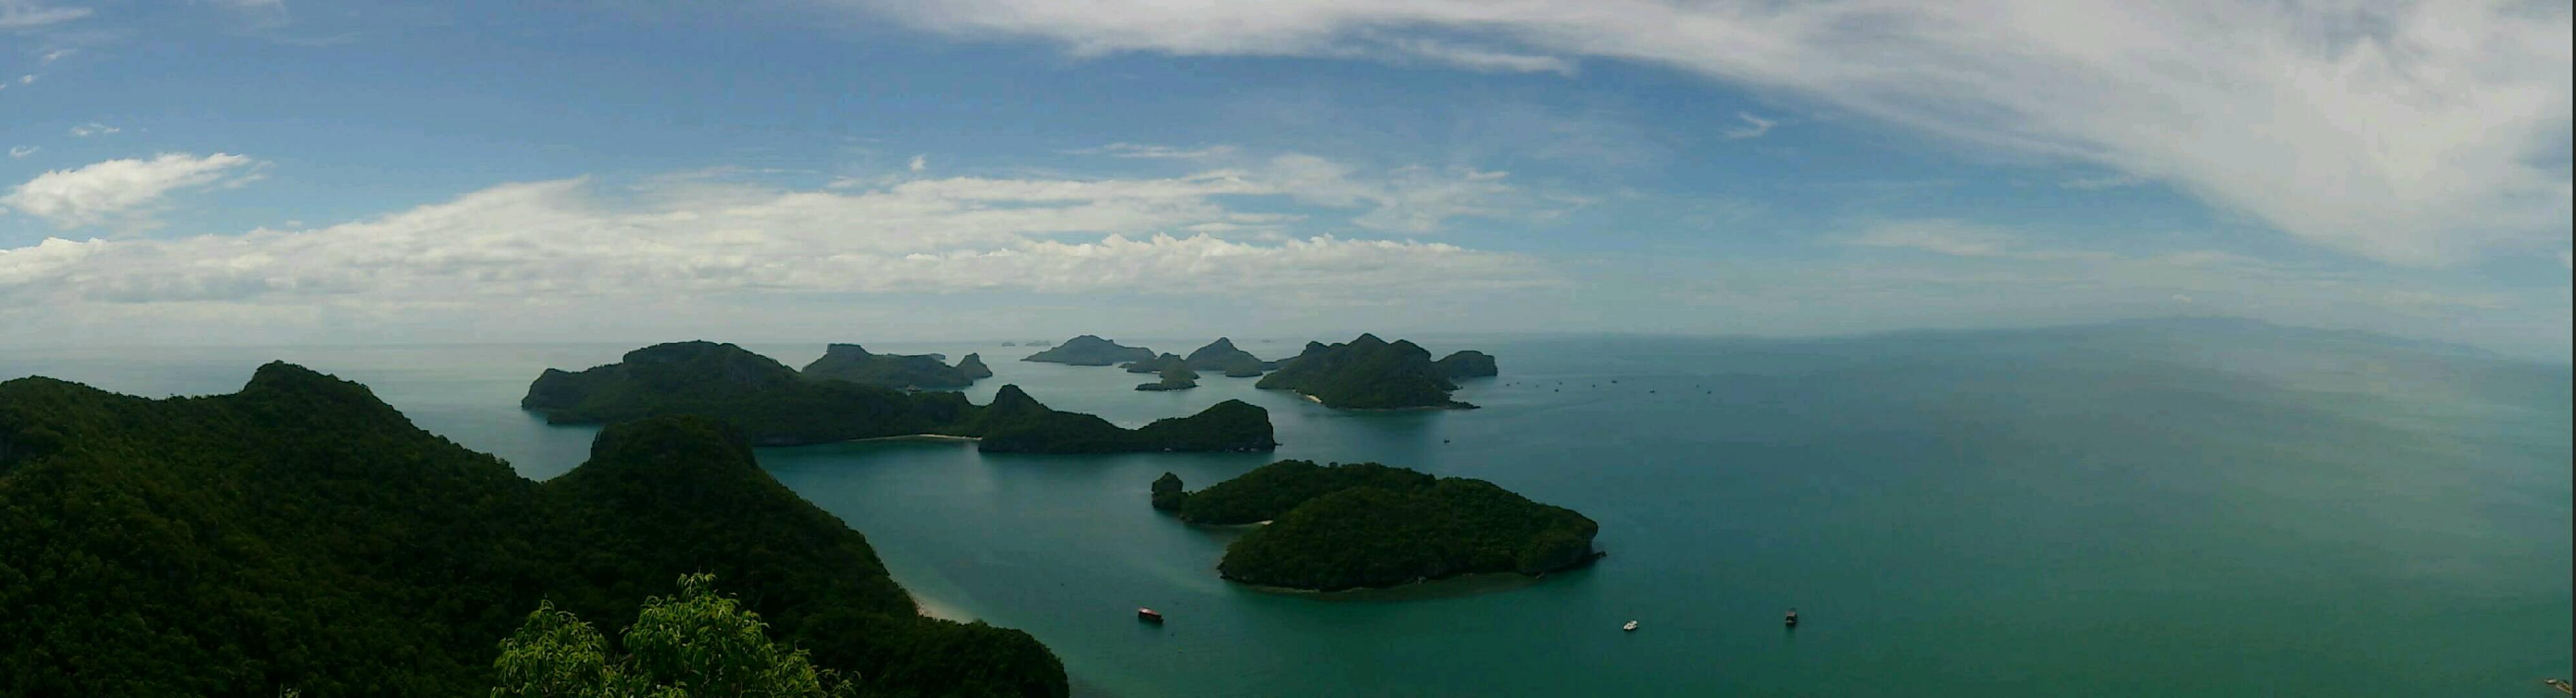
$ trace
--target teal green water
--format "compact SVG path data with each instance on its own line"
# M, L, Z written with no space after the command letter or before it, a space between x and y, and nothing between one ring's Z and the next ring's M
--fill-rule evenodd
M869 342L872 350L982 352L999 375L970 392L980 401L1009 381L1058 408L1093 412L1130 426L1237 397L1270 408L1284 446L1274 455L982 456L963 443L871 443L765 450L761 461L780 480L866 534L898 578L935 612L1029 630L1057 651L1085 696L1780 695L2460 696L2549 694L2538 679L2571 674L2571 396L2569 370L2289 331L2158 325L2049 331L1929 334L1821 341L1505 338L1430 344L1495 352L1505 371L1460 393L1485 410L1349 414L1213 375L1191 392L1136 393L1126 372L1011 361L1030 349ZM1277 458L1376 461L1489 481L1601 521L1599 566L1534 582L1477 582L1351 599L1253 592L1218 580L1211 569L1235 531L1182 526L1146 507L1147 483L1167 470L1200 488ZM425 347L0 352L0 377L40 373L146 395L231 392L260 361L281 357L369 384L425 427L547 478L579 463L590 430L549 427L513 407L537 369L601 364L628 346ZM797 365L821 353L821 345L752 348ZM1267 357L1295 351L1285 339L1243 346ZM1135 623L1135 606L1164 610L1164 626ZM1777 618L1793 605L1806 622L1792 633ZM1196 341L1149 342L1179 352Z

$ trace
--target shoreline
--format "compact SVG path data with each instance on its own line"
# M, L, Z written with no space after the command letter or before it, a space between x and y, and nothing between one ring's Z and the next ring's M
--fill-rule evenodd
M843 440L836 443L855 443L901 441L963 442L980 442L980 437L924 433L917 434L876 437Z
M1608 555L1607 551L1595 549L1575 563L1534 574L1525 574L1515 571L1478 572L1432 578L1419 578L1392 586L1372 587L1355 587L1337 590L1325 590L1275 586L1232 579L1220 574L1220 578L1234 585L1266 593L1334 599L1364 598L1408 594L1434 595L1438 596L1461 595L1516 588L1541 582L1553 575L1590 568Z

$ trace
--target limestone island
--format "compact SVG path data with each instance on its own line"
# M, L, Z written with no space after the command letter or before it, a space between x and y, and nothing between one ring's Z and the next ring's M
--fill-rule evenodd
M1148 359L1119 364L1119 368L1129 373L1154 374L1163 372L1166 368L1175 366L1186 367L1186 362L1181 356L1166 353Z
M1496 360L1492 356L1479 351L1469 350L1461 350L1441 359L1434 363L1444 375L1452 379L1486 377L1493 377L1499 374Z
M1193 416L1161 419L1137 429L1124 429L1094 415L1052 410L1011 384L1001 387L990 405L973 405L961 393L942 391L910 392L846 381L809 379L769 358L730 344L695 341L656 345L628 352L620 362L573 373L549 368L534 381L520 404L555 424L599 424L666 415L701 415L724 422L758 446L788 446L885 437L932 435L978 438L978 449L990 452L1075 453L1154 451L1264 451L1277 447L1265 409L1236 400L1225 400Z
M1483 480L1436 477L1416 471L1371 463L1318 465L1310 461L1283 460L1196 492L1185 492L1179 477L1167 473L1152 484L1152 505L1193 524L1240 525L1268 522L1230 544L1217 568L1224 579L1252 585L1330 592L1362 588L1380 588L1470 574L1506 572L1534 576L1587 565L1601 556L1592 546L1598 523L1569 509L1534 502Z
M943 363L944 357L936 354L920 355L873 354L856 344L829 344L825 354L801 369L800 374L810 378L836 380L901 389L940 389L969 387L975 381L993 375L976 354L969 354L953 367Z
M809 649L812 664L850 677L847 687L869 696L1066 696L1062 662L1025 631L925 618L861 534L771 477L739 434L714 420L675 416L612 424L596 434L587 461L559 477L531 482L502 460L423 430L364 386L284 363L269 363L232 394L149 400L42 377L0 381L0 578L0 618L7 618L6 679L11 696L275 696L282 681L313 695L483 696L493 694L495 644L545 604L593 623L632 617L653 597L671 595L681 574L707 572L783 645Z
M1134 388L1140 391L1167 391L1191 389L1197 387L1198 374L1185 365L1178 363L1172 363L1165 366L1160 372L1160 380L1155 383L1140 384Z
M1236 347L1228 338L1221 337L1213 342L1190 353L1184 360L1192 370L1218 372L1227 377L1257 377L1277 366L1273 363L1264 361L1251 354Z
M1144 361L1157 358L1155 352L1147 348L1123 346L1094 335L1081 335L1068 340L1062 344L1023 358L1023 361L1058 363L1083 366L1109 366L1127 362ZM1041 343L1034 346L1045 346Z
M1300 355L1281 362L1276 370L1255 383L1257 388L1295 390L1328 407L1346 409L1471 408L1475 407L1449 398L1457 386L1451 379L1460 373L1494 375L1492 358L1479 352L1461 351L1435 363L1428 351L1408 341L1385 342L1371 334L1363 334L1350 342L1330 345L1309 342Z

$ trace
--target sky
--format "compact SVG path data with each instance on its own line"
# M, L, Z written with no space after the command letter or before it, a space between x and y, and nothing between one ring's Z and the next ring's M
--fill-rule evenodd
M376 2L369 0L0 0L0 345L1057 339L1079 333L1157 337L1512 332L1597 332L1797 336L2215 315L2442 340L2562 361L2570 354L2571 7L2554 1L1678 0L740 0L733 2Z

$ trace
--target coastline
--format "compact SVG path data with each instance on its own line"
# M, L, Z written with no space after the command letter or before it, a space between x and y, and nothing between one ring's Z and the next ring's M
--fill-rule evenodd
M1278 586L1242 581L1219 574L1220 578L1234 585L1266 593L1332 599L1366 599L1405 598L1409 596L1441 596L1462 595L1522 587L1540 582L1553 575L1590 568L1609 553L1597 549L1585 555L1577 562L1534 574L1525 574L1515 571L1476 572L1432 578L1418 578L1391 586L1369 587L1355 587L1337 590L1325 590Z
M862 438L845 440L837 443L853 443L899 441L967 442L979 442L981 437L923 433L917 434Z

